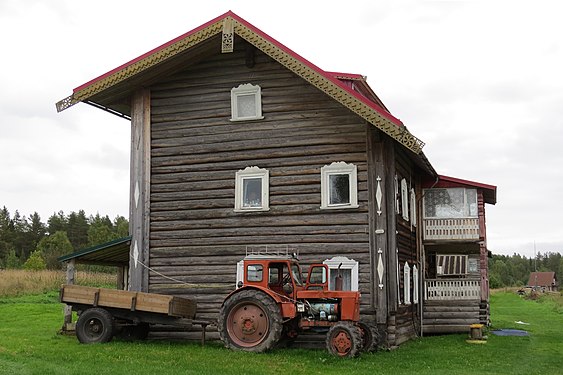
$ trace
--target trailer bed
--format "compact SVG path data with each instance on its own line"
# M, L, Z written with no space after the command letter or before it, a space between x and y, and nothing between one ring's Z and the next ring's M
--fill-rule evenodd
M130 311L139 311L163 314L170 316L181 318L194 319L197 306L195 301L187 298L167 295L100 288L71 285L62 285L60 292L60 302L72 305L76 304L97 307L105 307L121 309L126 309Z

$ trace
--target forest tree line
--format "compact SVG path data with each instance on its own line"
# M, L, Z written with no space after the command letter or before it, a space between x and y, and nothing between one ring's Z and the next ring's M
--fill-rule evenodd
M563 278L563 258L560 252L548 252L544 253L538 252L535 257L528 258L515 253L511 256L501 255L493 255L489 260L489 284L490 288L496 288L514 286L526 286L528 282L530 273L535 271L542 272L555 272L560 286Z
M67 215L62 211L55 213L47 219L46 223L42 222L40 215L36 212L29 217L23 216L16 210L12 215L5 206L0 211L0 268L55 269L60 269L64 266L57 261L58 257L86 248L116 239L128 236L128 220L121 215L112 220L107 215L103 216L99 214L87 216L84 210L73 212Z
M112 220L107 215L103 217L99 214L87 216L83 209L66 215L62 211L55 213L44 224L36 212L28 218L20 215L17 209L12 216L7 208L3 207L0 211L0 268L20 268L24 267L34 269L61 269L63 265L57 261L58 257L89 247L120 238L128 236L128 220L121 215ZM508 286L525 286L532 271L552 271L556 273L559 281L563 280L563 259L560 253L550 252L542 253L538 252L535 258L528 258L515 253L511 256L503 255L493 255L489 260L489 280L491 289Z

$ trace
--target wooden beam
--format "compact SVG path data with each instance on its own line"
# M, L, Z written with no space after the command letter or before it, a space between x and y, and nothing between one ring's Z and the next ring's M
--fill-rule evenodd
M144 266L148 266L149 258L148 254L149 250L150 188L150 91L146 89L141 89L134 94L132 99L131 136L131 164L130 171L131 175L130 190L130 232L132 236L130 255L130 262L131 277L129 289L137 291L148 291L148 271Z

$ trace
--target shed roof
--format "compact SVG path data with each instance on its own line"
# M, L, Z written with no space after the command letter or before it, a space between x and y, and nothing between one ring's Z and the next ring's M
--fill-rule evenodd
M556 284L556 277L555 272L532 272L529 277L528 286L552 286Z
M127 266L129 263L129 249L132 236L128 236L91 247L69 254L61 256L57 260L61 262L65 262L74 259L76 263L116 266Z
M328 73L321 69L254 26L232 12L228 12L154 49L106 73L75 88L71 95L57 103L57 111L62 111L78 102L84 102L128 117L130 113L129 104L125 99L135 90L156 80L164 74L168 74L186 66L187 62L197 62L211 51L215 51L216 43L222 35L231 31L256 47L276 61L321 90L364 119L415 153L418 154L429 171L435 173L426 158L421 152L424 143L409 132L403 123L389 112L375 96L365 81L365 77L358 75ZM345 82L354 79L360 81L357 91L353 86Z

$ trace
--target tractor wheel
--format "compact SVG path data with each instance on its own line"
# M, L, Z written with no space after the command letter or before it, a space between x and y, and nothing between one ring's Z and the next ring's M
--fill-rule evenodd
M233 295L225 301L221 309L218 322L218 329L221 339L227 348L255 352L263 352L269 350L277 344L280 339L282 331L282 319L279 307L275 301L265 293L255 290L245 290Z
M376 327L373 324L365 322L359 322L357 324L361 331L362 337L362 344L361 351L366 352L373 352L377 350L377 346L379 339L379 334Z
M113 317L107 310L100 308L91 308L84 311L79 318L76 325L76 334L79 341L86 344L95 343L103 343L111 341L114 334L115 326Z
M330 328L327 334L326 345L328 350L331 354L342 357L354 357L358 355L361 349L362 345L361 332L360 328L351 322L339 322Z

